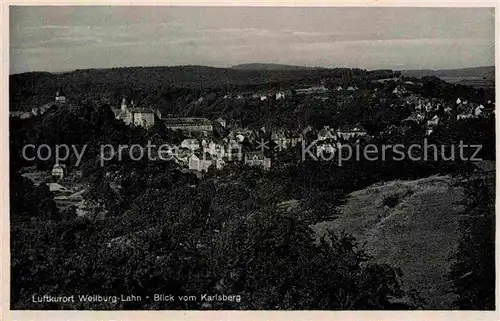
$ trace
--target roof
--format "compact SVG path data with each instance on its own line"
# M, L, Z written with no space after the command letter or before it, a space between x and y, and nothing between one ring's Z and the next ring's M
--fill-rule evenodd
M326 129L323 129L318 132L318 136L327 137L333 137L333 135L330 130Z
M196 139L184 139L181 144L185 143L190 144L199 144L199 141Z
M340 127L338 131L347 132L363 132L367 131L365 129L362 125L347 124L345 125Z
M48 186L50 191L52 192L57 191L70 191L69 189L57 183L47 183Z
M128 108L127 110L133 113L155 113L155 111L151 108Z
M212 123L209 119L203 118L166 118L165 117L164 122L166 126L187 126L206 125L212 125Z
M245 155L246 158L251 159L249 158L254 158L254 156L256 156L260 159L264 159L265 157L263 152L261 151L258 151L254 152L247 152Z
M403 122L411 121L415 122L418 122L418 120L415 115L411 115L406 118L401 121Z
M210 154L206 153L196 153L194 154L193 154L190 158L194 156L196 156L198 159L203 160L210 161L214 160L214 156L213 158Z

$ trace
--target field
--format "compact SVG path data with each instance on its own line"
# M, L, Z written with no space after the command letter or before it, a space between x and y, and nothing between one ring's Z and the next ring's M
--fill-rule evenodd
M486 78L488 79L483 79L483 77L439 77L443 80L447 82L455 84L459 84L473 87L478 88L494 88L495 86L495 81L494 79Z
M464 194L463 188L455 184L455 180L449 176L433 176L428 178L410 181L393 181L375 185L362 190L351 193L347 202L341 209L341 214L338 219L317 224L312 228L320 235L329 227L337 231L344 231L355 236L373 256L375 262L389 264L402 269L404 287L417 289L425 301L427 309L449 309L454 298L454 294L446 293L450 286L444 276L450 268L450 257L456 250L460 235L458 228L458 220L465 208L461 204Z

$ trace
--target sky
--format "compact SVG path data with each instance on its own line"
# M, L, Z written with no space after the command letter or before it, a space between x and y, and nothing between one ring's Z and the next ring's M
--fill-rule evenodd
M494 65L494 8L369 8L231 7L174 7L162 6L148 7L112 6L10 6L10 74L37 71L57 72L77 69L143 66L202 65L224 67L246 63L273 63L309 66L358 68L367 69L446 69Z

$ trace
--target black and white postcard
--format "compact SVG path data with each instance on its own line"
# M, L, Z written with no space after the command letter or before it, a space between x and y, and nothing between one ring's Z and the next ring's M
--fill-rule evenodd
M35 319L47 310L105 311L108 318L115 311L325 311L496 311L495 218L496 184L495 7L391 7L387 6L355 7L271 6L147 5L4 5L8 13L8 69L4 71L8 87L8 162L5 166L9 199L5 201L6 247L9 257L8 306L12 313L30 310Z

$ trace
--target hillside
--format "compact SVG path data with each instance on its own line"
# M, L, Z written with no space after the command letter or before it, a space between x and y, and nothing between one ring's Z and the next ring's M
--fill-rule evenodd
M328 226L336 230L344 230L357 238L374 257L374 261L402 268L404 286L416 289L426 302L427 308L437 309L449 307L455 296L446 292L451 286L445 278L451 263L449 258L457 248L459 240L458 220L464 209L462 202L464 194L463 188L455 184L455 180L449 176L433 176L428 178L409 181L392 181L376 185L351 193L346 204L341 207L341 213L338 219L317 224L313 228L320 236Z
M424 77L428 77L432 76L439 77L485 77L488 79L495 79L495 66L485 66L483 67L466 68L458 69L451 69L433 70L429 69L413 70L402 70L401 72L403 76L412 77L417 77L419 78Z

